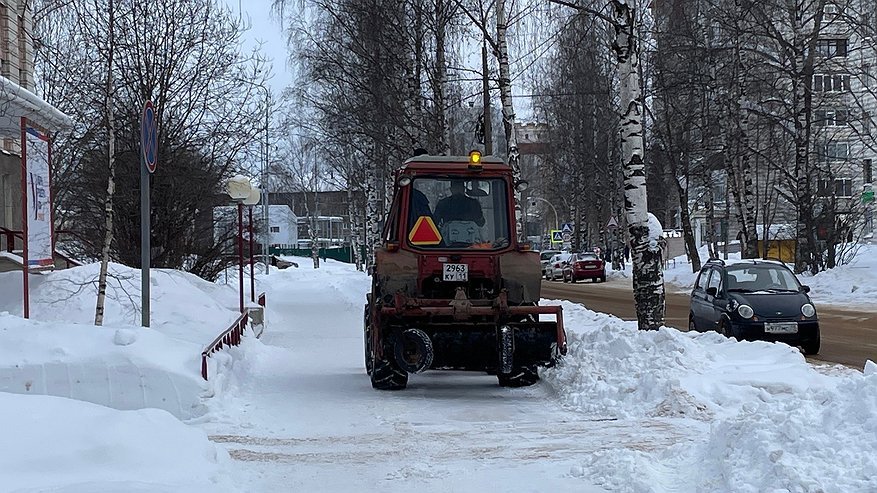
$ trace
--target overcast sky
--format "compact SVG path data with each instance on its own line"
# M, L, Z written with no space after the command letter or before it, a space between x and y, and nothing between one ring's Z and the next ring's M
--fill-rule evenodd
M273 94L280 94L291 82L291 75L287 67L287 56L286 38L282 31L279 21L276 16L271 15L271 6L272 0L224 0L235 13L242 9L243 15L249 17L251 28L244 36L245 47L247 51L262 41L262 50L273 63L273 77L270 82Z

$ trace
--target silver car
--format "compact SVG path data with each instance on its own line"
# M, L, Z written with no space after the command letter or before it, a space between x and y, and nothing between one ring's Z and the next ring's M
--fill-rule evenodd
M542 271L542 275L545 276L546 272L546 268L550 261L553 256L562 252L559 251L551 250L540 251L540 258Z
M558 280L563 278L563 270L568 264L572 254L568 252L562 252L552 256L545 268L545 273L544 275L547 280Z

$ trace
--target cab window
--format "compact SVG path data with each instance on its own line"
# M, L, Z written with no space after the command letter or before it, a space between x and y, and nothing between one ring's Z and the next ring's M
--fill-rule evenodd
M510 227L507 195L507 182L501 178L435 177L416 177L411 184L408 222L409 230L409 243L417 248L432 249L501 249L510 246ZM438 241L414 242L420 231L413 231L419 219L427 216L438 232L426 235ZM418 228L430 227L427 221L420 221Z

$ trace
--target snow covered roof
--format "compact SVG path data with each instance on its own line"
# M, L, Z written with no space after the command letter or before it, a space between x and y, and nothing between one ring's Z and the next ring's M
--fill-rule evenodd
M21 135L21 117L25 117L34 123L50 131L59 131L70 127L74 124L71 118L57 109L35 94L4 77L0 76L0 102L3 106L3 110L0 116L0 132L3 136L12 137Z

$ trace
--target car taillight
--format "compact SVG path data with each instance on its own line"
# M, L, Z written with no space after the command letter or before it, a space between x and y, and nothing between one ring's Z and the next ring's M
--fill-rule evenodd
M554 268L560 268L560 264L556 264L555 263Z
M582 262L578 262L576 265L576 267L581 269L585 267L585 264Z

